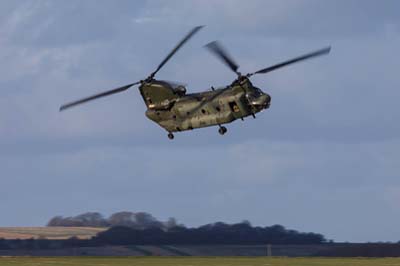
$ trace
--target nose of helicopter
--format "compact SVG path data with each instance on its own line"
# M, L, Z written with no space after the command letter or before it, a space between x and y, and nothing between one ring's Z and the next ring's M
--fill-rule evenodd
M265 96L264 103L264 107L265 109L269 108L271 100L271 96L269 94L265 94L262 96Z
M271 96L265 93L263 93L256 98L251 101L251 104L258 107L262 107L262 109L266 109L269 108L271 100Z

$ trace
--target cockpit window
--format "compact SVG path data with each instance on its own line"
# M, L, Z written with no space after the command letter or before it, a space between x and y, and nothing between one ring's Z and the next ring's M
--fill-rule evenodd
M254 88L254 95L257 96L257 97L262 95L262 92L259 88L255 87Z

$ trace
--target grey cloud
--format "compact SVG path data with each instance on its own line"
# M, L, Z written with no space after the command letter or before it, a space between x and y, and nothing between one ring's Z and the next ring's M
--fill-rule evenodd
M323 2L315 0L308 0L292 2L286 1L249 1L245 3L240 1L195 1L187 2L178 0L169 2L157 1L148 2L144 17L153 17L180 26L182 18L186 21L206 21L212 25L216 25L218 33L224 35L234 35L247 36L246 32L257 36L262 35L272 37L295 38L317 38L333 36L338 37L348 37L380 32L387 25L398 25L399 21L396 10L400 7L396 1L387 1L383 3L371 0L362 2L356 1Z

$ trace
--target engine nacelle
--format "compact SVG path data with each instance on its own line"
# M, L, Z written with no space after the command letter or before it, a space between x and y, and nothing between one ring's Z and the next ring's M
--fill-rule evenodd
M185 87L180 85L180 86L173 88L174 92L178 95L180 96L184 96L186 93L186 89Z

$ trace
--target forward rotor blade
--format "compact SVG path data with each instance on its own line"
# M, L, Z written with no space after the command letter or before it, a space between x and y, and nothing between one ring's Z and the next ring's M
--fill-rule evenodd
M198 26L194 28L178 43L178 44L167 56L160 64L157 68L150 76L152 79L154 76L165 64L183 45L196 33L202 28L205 26Z
M240 75L240 73L236 70L238 70L238 66L232 58L228 53L222 46L222 45L217 42L218 41L214 41L204 46L207 48L218 57L233 71L237 74Z
M107 91L88 97L72 102L65 104L60 107L60 111L62 111L71 107L88 102L89 101L93 100L110 95L117 93L122 92L126 90L135 85L139 84L141 82L136 82L131 84L130 84L111 90Z
M294 63L309 59L315 57L330 53L331 47L327 47L322 49L321 49L314 52L303 55L287 61L282 62L278 64L262 69L252 73L249 73L248 76L251 76L255 74L264 74L275 70Z

